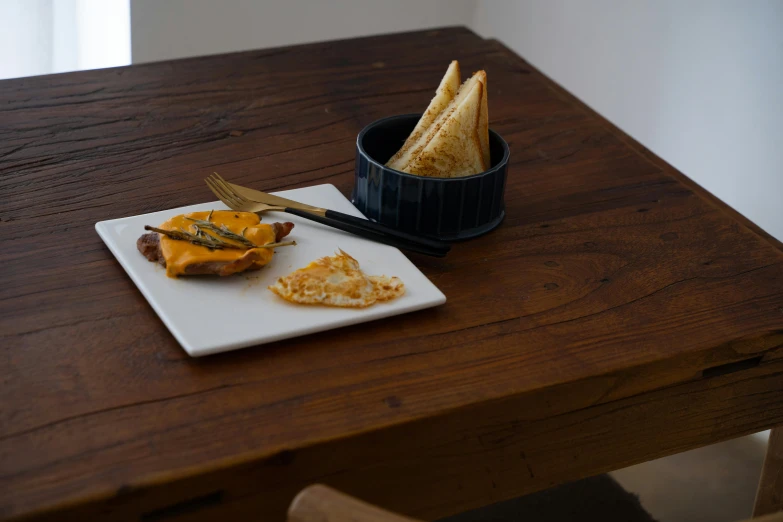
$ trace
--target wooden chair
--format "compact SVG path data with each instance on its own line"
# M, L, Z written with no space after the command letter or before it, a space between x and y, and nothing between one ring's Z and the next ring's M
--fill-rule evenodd
M654 518L645 510L636 496L628 492L616 481L608 475L598 475L558 486L521 497L506 500L481 508L458 514L443 520L442 522L473 522L477 520L527 520L540 522L585 519L606 522L655 522ZM369 504L322 485L316 485L303 490L290 506L289 522L335 522L339 521L362 522L418 522L412 519Z
M751 519L743 522L783 522L783 511L775 513L760 517Z
M396 514L367 503L323 485L317 484L308 487L301 491L294 499L289 508L287 522L422 522L417 520Z
M287 522L421 522L422 521L393 513L362 501L323 485L312 485L301 491L296 497L289 508ZM743 522L783 522L783 511L770 514Z
M390 512L345 494L323 485L312 485L301 491L290 504L287 522L421 522L421 521ZM754 509L753 519L745 522L783 522L783 427L778 427L771 432L767 453L762 473Z

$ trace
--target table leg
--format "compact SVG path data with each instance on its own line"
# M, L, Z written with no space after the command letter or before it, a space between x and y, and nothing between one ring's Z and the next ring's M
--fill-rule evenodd
M783 426L779 426L771 430L767 452L761 475L754 508L753 516L757 517L783 510Z

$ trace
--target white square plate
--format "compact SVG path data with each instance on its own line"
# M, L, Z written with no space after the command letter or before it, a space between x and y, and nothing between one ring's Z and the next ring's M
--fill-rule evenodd
M405 313L443 304L446 300L445 295L396 248L377 243L285 213L271 212L262 215L262 222L290 221L296 224L289 238L296 240L296 246L278 248L271 263L260 270L228 277L197 276L174 279L168 278L160 265L149 261L136 250L136 239L145 232L144 225L157 226L177 214L214 209L228 209L221 202L213 202L96 223L97 232L164 323L189 355L196 357L275 341ZM266 289L278 279L318 258L333 255L339 247L358 260L365 274L397 276L405 283L406 293L401 298L362 309L296 305L287 302ZM361 217L361 213L332 185L327 184L276 193L287 198ZM212 319L206 322L203 318L206 309Z

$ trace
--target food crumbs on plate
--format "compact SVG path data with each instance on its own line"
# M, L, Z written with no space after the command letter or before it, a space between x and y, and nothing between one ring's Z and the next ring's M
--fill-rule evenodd
M389 301L405 294L405 286L398 277L376 276L367 276L360 270L358 262L343 250L333 256L322 258L312 262L306 267L299 269L280 279L268 289L287 301L300 304L319 304L328 306L360 308L368 307L378 302Z
M245 276L246 284L247 282L247 287L251 287L257 284L261 281L261 277L257 275L249 275L249 274Z

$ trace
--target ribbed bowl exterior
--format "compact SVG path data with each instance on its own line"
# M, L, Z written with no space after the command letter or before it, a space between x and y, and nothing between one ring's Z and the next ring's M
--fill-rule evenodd
M492 158L492 168L480 174L457 178L432 178L412 175L388 168L383 165L399 147L413 129L421 115L414 114L385 118L368 125L357 137L355 177L352 202L367 218L411 233L451 241L473 238L489 232L500 224L505 215L504 194L509 154L508 146L498 134L490 129L490 147Z

